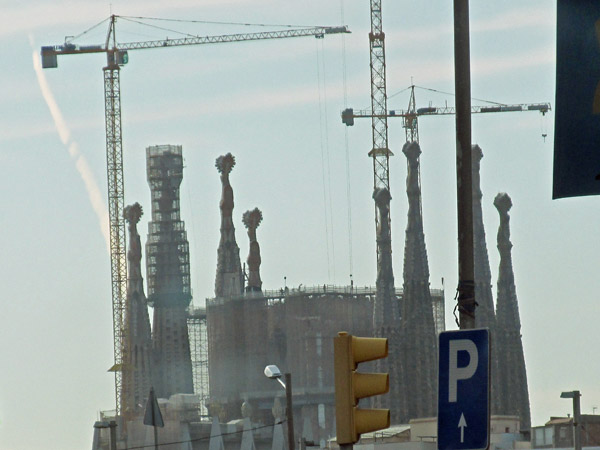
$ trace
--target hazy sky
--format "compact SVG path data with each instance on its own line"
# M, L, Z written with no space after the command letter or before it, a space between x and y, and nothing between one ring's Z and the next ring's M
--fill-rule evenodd
M238 162L231 175L236 204L234 215L241 258L246 259L248 244L241 213L258 206L265 216L258 232L262 255L261 273L265 289L302 285L342 284L375 285L375 244L370 125L365 118L346 130L339 117L345 102L356 109L369 107L369 1L182 0L112 0L112 12L120 15L273 24L326 25L348 24L353 34L319 40L308 38L131 52L121 75L126 203L141 202L146 213L139 227L144 242L151 205L145 171L145 147L158 144L183 144L185 165L180 204L189 236L194 302L199 305L213 293L218 240L220 181L213 162L219 155L232 151ZM113 359L109 261L105 239L106 179L102 71L104 55L59 57L59 68L36 73L33 58L41 45L60 44L66 35L77 35L111 14L108 1L2 1L0 20L0 164L2 192L0 282L3 287L0 350L4 368L0 373L0 450L89 448L98 411L114 408L114 377L106 372ZM499 261L496 246L498 215L492 203L497 192L508 192L514 201L511 217L514 265L528 375L533 425L542 425L550 416L571 413L571 402L559 399L560 391L578 389L582 392L582 413L600 405L598 342L598 269L600 208L596 197L551 201L553 112L544 117L531 112L473 115L473 139L484 151L481 174L487 242L494 284ZM471 2L472 97L506 103L554 102L555 58L555 0ZM390 109L407 107L407 91L394 96L412 83L445 92L454 91L452 1L383 0ZM457 278L455 143L453 115L420 119L423 211L432 287L439 288L445 278L447 312L452 310ZM404 135L400 120L390 120L392 225L396 285L401 286L406 213ZM207 35L266 30L271 28L156 22L161 27ZM179 36L173 31L141 28L121 19L116 27L121 42ZM454 104L453 96L418 90L417 106ZM85 35L79 43L104 43L106 24ZM447 327L456 328L449 313Z

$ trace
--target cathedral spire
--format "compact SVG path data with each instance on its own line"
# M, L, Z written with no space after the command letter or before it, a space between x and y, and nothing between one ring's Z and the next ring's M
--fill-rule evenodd
M421 189L419 181L419 157L421 153L419 144L415 142L407 142L402 149L407 159L408 167L406 187L408 198L408 219L405 239L403 292L400 349L400 356L403 360L403 377L406 383L405 391L410 393L407 399L408 405L406 421L413 418L434 416L436 412L437 350L436 332L434 323L432 301L429 286L429 267L423 229L423 222L421 206Z
M389 395L376 397L373 401L376 408L390 408L391 419L395 424L402 411L406 409L404 393L402 390L401 363L397 356L399 352L399 332L400 322L398 302L395 291L392 258L390 223L390 204L391 196L387 188L375 188L373 195L379 219L377 231L377 247L378 251L376 289L376 295L373 306L373 336L388 338L388 352L391 357L375 361L375 371L380 372L389 372L390 386Z
M493 331L495 323L494 307L491 282L491 273L487 248L485 230L483 221L482 200L483 195L481 190L480 173L480 164L484 154L478 145L472 145L472 169L473 203L473 224L474 246L474 272L476 300L478 304L476 311L476 327L488 327Z
M137 230L137 225L143 213L139 203L124 207L123 216L128 224L129 240L129 248L127 253L128 265L128 271L127 290L125 308L125 337L126 347L124 351L123 385L124 403L121 409L125 415L134 415L142 411L139 405L143 405L152 384L152 351L151 332L146 297L144 293L143 280L141 269L142 248L139 234Z
M232 188L229 179L229 175L235 164L235 159L231 153L227 153L226 155L220 156L216 159L216 167L219 172L222 185L222 195L220 203L221 216L220 241L217 253L217 270L215 286L215 297L232 297L242 295L243 291L243 275L239 255L239 248L236 242L232 214L234 206L234 197Z
M494 201L494 205L498 211L500 218L500 223L497 238L497 245L500 256L499 271L497 289L497 335L496 339L498 346L503 351L498 352L499 366L499 374L497 383L500 390L500 414L507 415L516 415L520 417L521 430L529 430L531 425L530 420L530 410L526 369L521 334L521 327L511 254L512 244L510 240L510 217L508 212L512 206L512 202L508 194L499 192Z
M399 323L399 314L395 292L393 271L391 254L392 254L391 244L390 221L389 217L391 196L387 188L376 188L373 194L373 198L379 211L379 225L377 231L377 243L379 256L378 260L376 285L377 291L374 307L373 322L376 335L383 326L397 326Z
M480 165L483 153L479 145L472 145L472 152L473 224L475 298L478 306L475 311L475 328L488 328L492 335L490 356L491 362L491 414L498 414L500 410L500 398L501 394L496 382L498 374L498 346L494 339L496 335L496 321L492 291L491 274L483 220L482 201L483 194L481 190Z

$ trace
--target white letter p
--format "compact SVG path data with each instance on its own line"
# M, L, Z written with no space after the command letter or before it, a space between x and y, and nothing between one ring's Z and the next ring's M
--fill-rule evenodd
M449 376L448 399L449 402L457 402L457 395L458 381L471 378L476 372L478 364L478 352L474 342L468 339L458 339L449 341ZM466 351L469 355L469 362L467 366L463 367L458 367L458 351Z

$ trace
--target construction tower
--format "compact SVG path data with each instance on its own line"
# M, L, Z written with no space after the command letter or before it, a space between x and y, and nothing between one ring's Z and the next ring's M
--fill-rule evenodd
M497 285L496 326L498 331L495 338L499 350L498 355L498 363L499 371L496 383L498 384L500 392L500 407L497 413L503 415L519 415L521 431L527 431L531 428L530 411L526 369L521 334L521 327L511 254L512 244L510 240L510 217L508 213L513 204L507 193L499 193L494 200L494 204L500 216L500 222L497 238L497 245L500 255L499 273Z
M148 300L150 305L154 307L153 330L153 347L155 358L155 390L158 397L167 398L176 393L193 393L193 379L187 323L187 309L191 300L189 254L189 247L183 221L180 218L179 186L182 180L183 160L181 146L162 145L147 147L147 178L151 189L152 213L146 249L148 288Z

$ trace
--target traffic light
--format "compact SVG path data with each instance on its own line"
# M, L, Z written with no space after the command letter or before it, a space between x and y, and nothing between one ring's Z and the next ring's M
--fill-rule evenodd
M368 409L358 408L358 401L363 398L386 393L389 391L389 373L360 373L356 372L357 365L360 363L388 357L388 340L384 338L368 338L352 336L345 332L339 332L338 337L334 338L334 359L337 444L353 444L359 440L360 434L387 428L390 426L390 409Z

